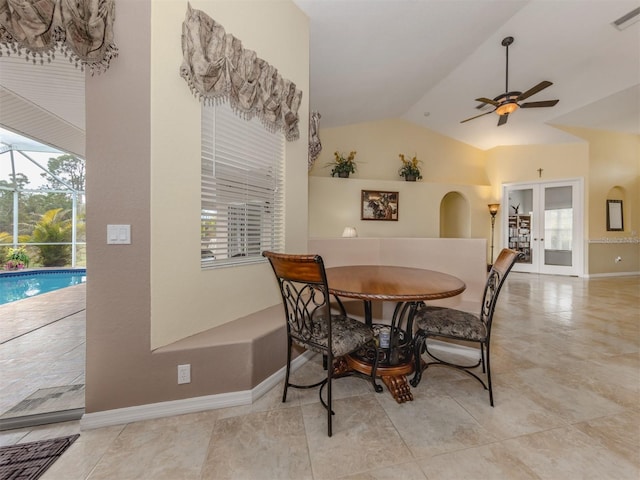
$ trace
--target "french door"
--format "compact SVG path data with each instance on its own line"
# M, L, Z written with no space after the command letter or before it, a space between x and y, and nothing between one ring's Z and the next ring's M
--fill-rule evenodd
M573 275L581 276L583 272L583 179L562 181L519 184L503 184L503 245L521 252L521 257L514 267L514 271L550 274Z

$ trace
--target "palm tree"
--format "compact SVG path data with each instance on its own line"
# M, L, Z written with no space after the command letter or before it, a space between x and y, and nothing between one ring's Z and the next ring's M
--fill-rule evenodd
M68 217L70 211L57 208L48 211L41 215L41 218L34 228L31 240L35 243L40 243L45 244L35 246L39 251L39 257L43 267L60 266L64 266L70 263L71 257L71 248L70 244L62 245L59 243L66 243L71 241L72 227L72 220Z

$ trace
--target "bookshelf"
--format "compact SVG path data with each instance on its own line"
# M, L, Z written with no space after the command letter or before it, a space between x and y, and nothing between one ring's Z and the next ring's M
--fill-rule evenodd
M517 261L520 263L532 263L531 250L531 216L519 214L520 215L509 215L509 248L520 252L524 255Z

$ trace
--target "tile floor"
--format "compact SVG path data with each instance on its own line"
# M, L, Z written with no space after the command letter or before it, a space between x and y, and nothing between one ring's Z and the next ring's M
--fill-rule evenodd
M287 404L280 403L281 385L250 405L85 431L64 455L44 475L42 480L67 479L406 479L580 479L640 479L640 276L587 279L512 273L504 287L496 315L492 348L496 407L490 408L487 394L476 381L446 368L427 370L420 385L413 390L414 401L398 405L387 392L374 394L368 382L355 378L340 379L334 383L334 437L326 437L326 417L315 392L292 390ZM78 421L0 433L0 444L12 444L80 432ZM324 374L317 358L296 372L298 378Z

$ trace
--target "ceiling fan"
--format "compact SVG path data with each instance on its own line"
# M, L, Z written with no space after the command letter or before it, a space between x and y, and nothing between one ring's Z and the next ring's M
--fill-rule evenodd
M523 93L519 91L509 91L508 82L508 54L509 46L513 43L514 38L509 36L503 39L501 43L506 49L505 89L505 93L499 95L493 99L481 97L474 100L482 103L476 108L481 108L487 104L494 106L493 110L465 119L459 123L463 123L494 112L499 115L498 126L503 125L507 122L509 115L519 108L528 108L551 107L557 104L559 100L552 100L533 102L529 102L521 104L519 102L528 98L553 84L547 80L541 82Z

